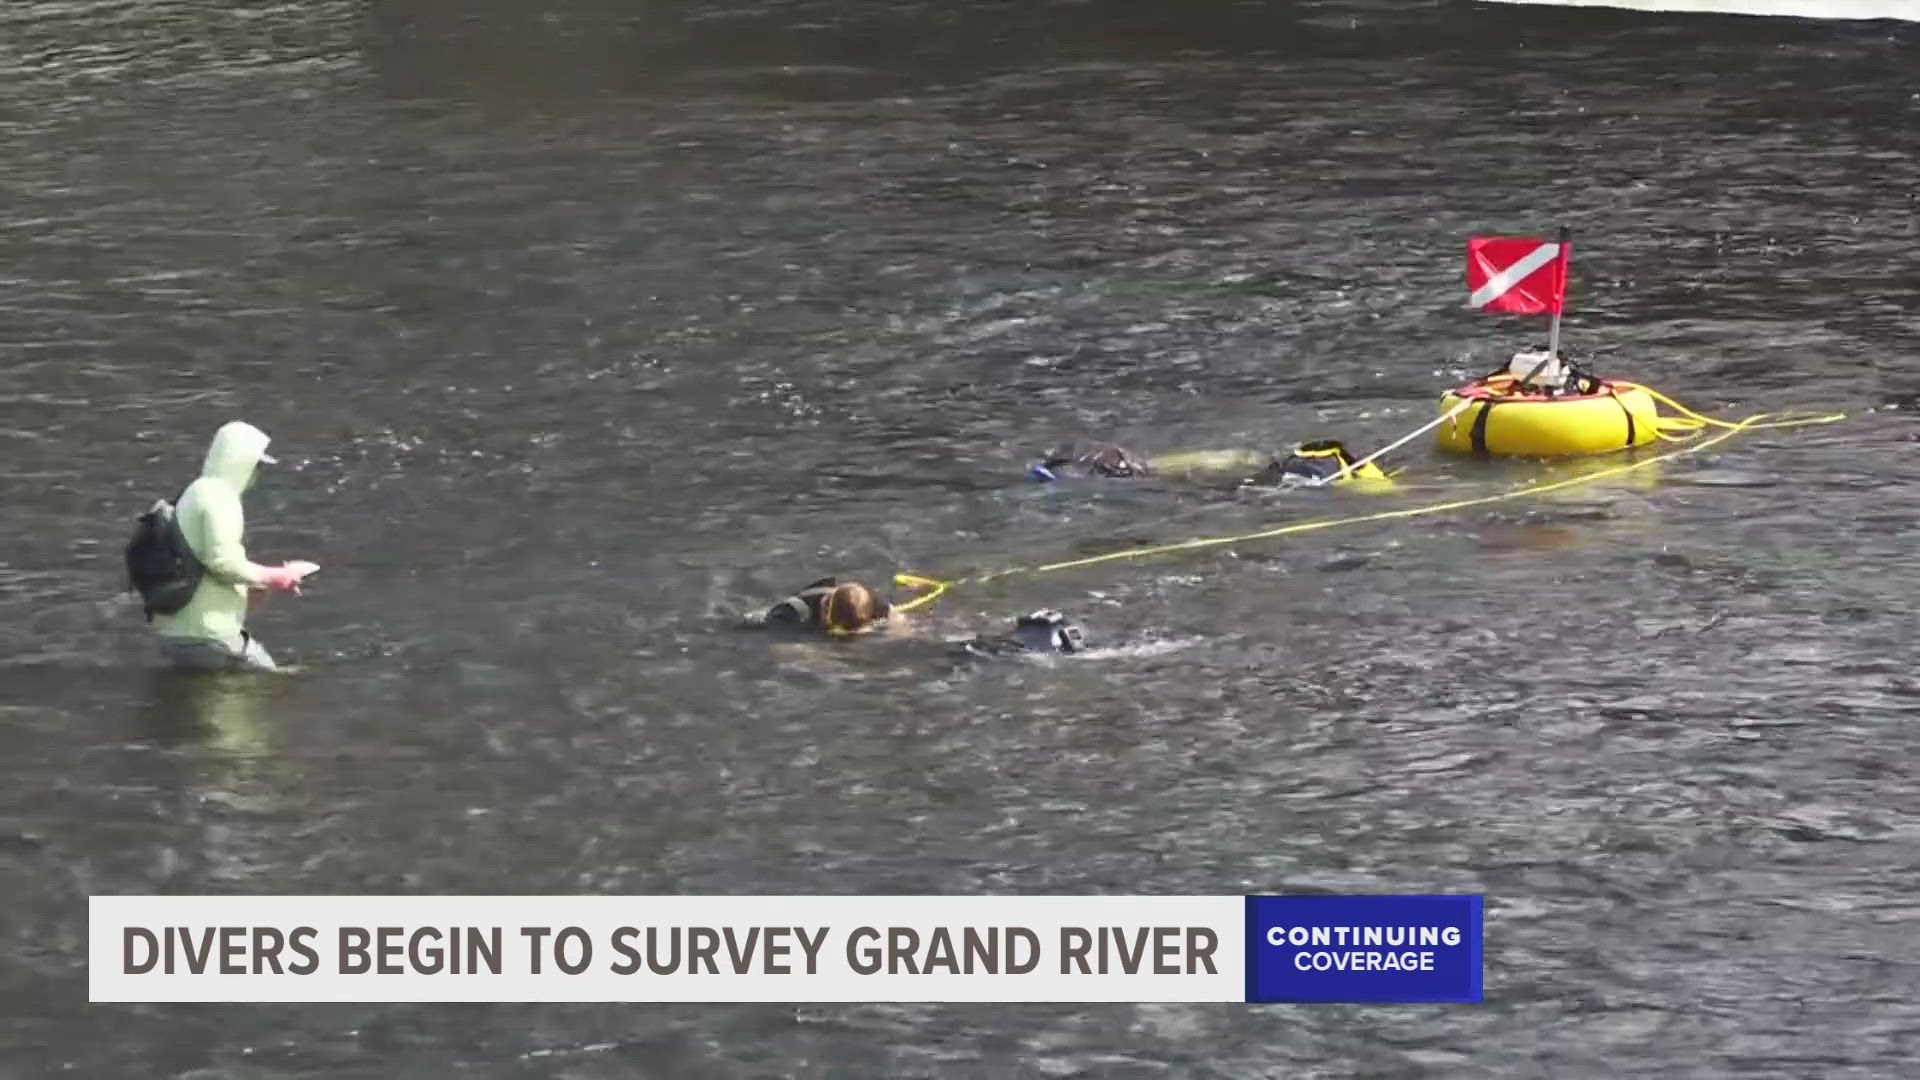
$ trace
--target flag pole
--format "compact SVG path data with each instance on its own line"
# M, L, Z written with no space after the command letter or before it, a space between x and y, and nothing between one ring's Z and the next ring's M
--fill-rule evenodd
M1564 305L1569 254L1570 229L1563 225L1558 229L1558 259L1560 263L1560 288L1554 298L1549 345L1546 354L1522 380L1512 386L1514 390L1521 391L1551 365L1558 362L1562 309Z
M1558 361L1562 311L1568 276L1570 229L1563 225L1558 229L1558 238L1560 269L1559 291L1555 298L1554 308L1552 316L1548 354L1551 362Z

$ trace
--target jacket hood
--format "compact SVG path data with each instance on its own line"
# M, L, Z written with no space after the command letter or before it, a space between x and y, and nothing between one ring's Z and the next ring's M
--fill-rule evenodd
M265 452L271 438L247 422L235 421L223 425L216 433L206 456L202 472L203 476L218 478L232 485L236 491L244 491L251 482L257 466L262 460L273 463Z

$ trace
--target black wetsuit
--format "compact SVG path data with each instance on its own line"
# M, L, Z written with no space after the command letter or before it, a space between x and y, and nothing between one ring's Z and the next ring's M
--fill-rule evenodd
M763 625L784 629L798 629L817 628L823 624L823 607L827 598L838 585L837 578L828 577L811 583L794 595L770 608L763 617Z
M1080 627L1057 611L1045 610L1032 613L1017 620L1012 634L996 637L980 637L956 643L955 651L966 658L1003 658L1013 656L1037 654L1063 655L1083 652L1086 647L1084 634Z

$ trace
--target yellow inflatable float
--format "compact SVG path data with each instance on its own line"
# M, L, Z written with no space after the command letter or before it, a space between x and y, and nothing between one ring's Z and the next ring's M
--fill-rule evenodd
M1484 456L1548 458L1585 456L1648 444L1660 437L1661 419L1654 396L1638 384L1596 378L1556 354L1543 351L1518 352L1507 367L1444 395L1438 440L1442 450Z
M1441 401L1443 416L1466 404L1439 428L1439 446L1451 452L1497 456L1550 458L1596 454L1648 444L1658 439L1659 421L1656 403L1649 393L1637 384L1600 380L1594 392L1553 395L1515 388L1513 377L1500 374L1445 393Z

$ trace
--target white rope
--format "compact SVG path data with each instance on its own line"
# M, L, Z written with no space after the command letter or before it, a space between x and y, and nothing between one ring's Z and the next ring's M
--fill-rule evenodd
M1312 486L1323 486L1343 476L1355 475L1363 467L1376 459L1462 413L1478 399L1466 398L1448 412L1412 431L1356 463L1348 469L1331 477L1318 478L1312 482Z

